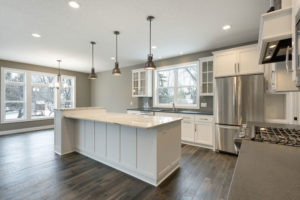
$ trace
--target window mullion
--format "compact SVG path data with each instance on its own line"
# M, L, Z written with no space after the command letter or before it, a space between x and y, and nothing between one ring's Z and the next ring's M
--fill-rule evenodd
M174 96L173 100L174 98L173 102L176 106L177 104L177 100L178 96L177 98L178 92L178 69L175 69L175 74L174 79L175 77L174 84Z
M26 89L25 88L26 94L25 92L26 99L25 97L26 101L25 104L26 110L26 114L27 118L25 119L31 119L32 106L31 103L32 99L31 82L31 73L29 72L26 73L25 87Z

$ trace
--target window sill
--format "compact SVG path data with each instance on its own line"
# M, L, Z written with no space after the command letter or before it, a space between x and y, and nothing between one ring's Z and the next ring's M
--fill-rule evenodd
M2 120L1 123L2 124L18 123L31 122L35 121L48 120L55 119L53 118L55 117L46 117L42 118L31 119L23 120L7 120L9 121Z

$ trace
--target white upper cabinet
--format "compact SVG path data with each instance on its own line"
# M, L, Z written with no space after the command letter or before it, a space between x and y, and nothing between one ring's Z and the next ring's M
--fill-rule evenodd
M234 51L225 51L218 53L214 53L214 67L215 67L214 71L215 77L228 76L234 75L236 72L236 52Z
M204 57L206 58L201 58L199 59L200 65L200 91L200 96L213 96L213 81L214 83L213 74L213 57Z
M261 73L265 72L263 66L259 65L258 62L258 49L256 44L254 45L250 45L232 49L219 51L213 53L214 55L214 67L215 67L214 71L215 77L222 77L238 75L253 74Z
M132 73L132 97L152 97L152 71L148 70L140 69L136 70L133 70Z

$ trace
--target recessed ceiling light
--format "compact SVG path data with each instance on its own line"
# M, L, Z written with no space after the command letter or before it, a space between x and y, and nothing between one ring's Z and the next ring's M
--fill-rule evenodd
M109 59L114 60L115 60L115 57L112 57Z
M152 49L156 49L158 47L154 45L153 47L152 45Z
M68 3L70 7L77 9L80 7L79 3L78 3L75 1L69 1L69 3Z
M32 33L32 36L36 38L40 38L42 36L40 34L36 33Z
M223 28L223 30L227 30L231 29L231 26L229 25L224 25Z

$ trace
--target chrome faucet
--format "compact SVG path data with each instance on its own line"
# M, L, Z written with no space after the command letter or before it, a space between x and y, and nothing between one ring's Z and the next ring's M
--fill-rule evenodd
M173 106L172 110L175 111L176 111L175 103L173 101L172 106Z

